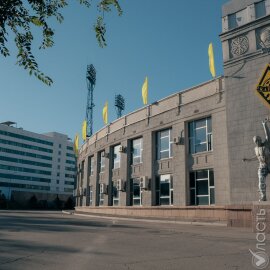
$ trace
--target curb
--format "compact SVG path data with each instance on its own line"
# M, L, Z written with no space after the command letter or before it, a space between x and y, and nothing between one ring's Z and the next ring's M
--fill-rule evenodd
M116 220L131 221L140 222L157 223L170 224L189 225L208 226L214 226L227 227L227 225L226 223L214 222L206 222L186 221L167 220L151 219L144 219L120 217L102 216L87 214L82 214L73 212L63 211L62 212L62 213L70 215L80 216L101 219Z

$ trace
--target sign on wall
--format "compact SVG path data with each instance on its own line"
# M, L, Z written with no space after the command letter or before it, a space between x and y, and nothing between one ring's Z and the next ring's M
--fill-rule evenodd
M263 99L264 103L270 106L270 64L268 64L265 69L262 76L259 81L259 82L256 87L256 93Z

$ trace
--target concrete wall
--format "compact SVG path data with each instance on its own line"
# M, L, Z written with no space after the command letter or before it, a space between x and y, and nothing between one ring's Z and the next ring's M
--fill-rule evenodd
M223 47L224 69L226 92L226 116L228 145L230 181L229 185L231 197L231 203L243 203L258 200L258 187L257 172L258 162L243 163L242 159L254 156L254 144L252 139L254 135L258 135L265 139L261 122L265 117L269 116L269 108L264 105L255 93L256 86L266 66L270 61L270 57L266 50L261 49L258 43L259 41L256 35L260 30L270 26L269 21L270 17L269 15L250 23L242 26L221 35L221 39ZM246 37L248 41L248 48L237 55L231 54L231 42L240 37ZM255 1L233 1L226 6L225 13L235 12L242 5ZM268 195L270 191L270 185L267 186Z

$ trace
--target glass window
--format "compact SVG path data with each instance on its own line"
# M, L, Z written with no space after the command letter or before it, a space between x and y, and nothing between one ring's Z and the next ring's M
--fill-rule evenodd
M260 1L262 2L255 3L255 15L256 19L260 18L264 16L266 16L266 8L265 1Z
M0 160L14 163L25 164L34 166L43 167L52 168L52 165L50 164L45 163L41 162L31 161L33 160L21 159L11 157L1 156L0 155Z
M100 185L99 183L99 206L103 206L104 204L104 193L102 193L100 192L101 190Z
M242 10L232 14L228 15L228 24L229 30L240 26L246 23L247 14L245 13L247 12L246 9L244 9Z
M39 151L41 151L49 153L53 153L53 151L54 150L45 148L32 145L16 142L8 140L2 139L0 139L0 143L3 144L10 145L18 147L26 148L27 149L31 149Z
M158 146L157 153L157 158L158 160L172 157L172 129L169 129L165 130L157 132L157 148Z
M32 157L42 159L48 160L52 160L52 157L50 156L46 156L38 154L27 152L21 151L5 148L0 147L0 152L7 153L8 153L24 156Z
M237 27L236 18L236 13L228 15L228 24L229 30Z
M142 159L143 143L143 138L140 138L132 140L132 164L135 165L141 163L142 163Z
M100 154L100 161L99 168L100 166L99 171L100 172L104 172L105 170L105 151L101 151Z
M15 138L19 138L20 139L29 141L39 143L41 144L53 146L53 143L48 141L42 140L40 139L27 136L18 134L16 133L9 132L1 130L0 129L0 134L6 136Z
M201 181L197 181L196 184L196 191L197 195L208 195L208 180L199 180Z
M84 179L84 167L85 161L83 160L81 164L81 179Z
M212 149L212 124L211 117L210 117L202 119L193 121L188 123L189 141L189 152L192 154L207 151L211 151Z
M215 194L214 177L214 173L212 169L209 169L205 170L201 170L193 172L190 172L190 205L205 205L214 204L215 202Z
M89 165L88 171L90 176L92 176L94 173L94 156L92 156L88 158L88 167Z
M93 204L93 191L92 186L89 186L89 205L92 206Z
M171 175L161 175L156 183L157 185L157 190L156 195L158 196L157 200L157 204L162 205L172 205L173 203L173 181Z
M140 185L140 179L133 179L132 182L132 196L133 194L132 202L134 206L141 206L142 204L142 191Z
M113 149L113 168L115 169L120 168L121 155L120 150L121 145L116 145L118 146L114 146Z
M114 181L113 184L113 206L118 206L119 204L120 197L120 193L118 189L117 188L117 181Z

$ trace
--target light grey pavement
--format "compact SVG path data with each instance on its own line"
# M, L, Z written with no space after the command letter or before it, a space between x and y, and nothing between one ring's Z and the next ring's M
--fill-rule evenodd
M201 270L210 269L225 270L255 269L252 265L249 249L256 250L256 235L246 229L234 229L217 226L199 226L191 225L147 223L140 221L121 221L69 215L58 212L40 212L0 211L0 270L85 270L115 270L135 270L148 270L184 269ZM269 252L270 243L268 239L266 243Z

